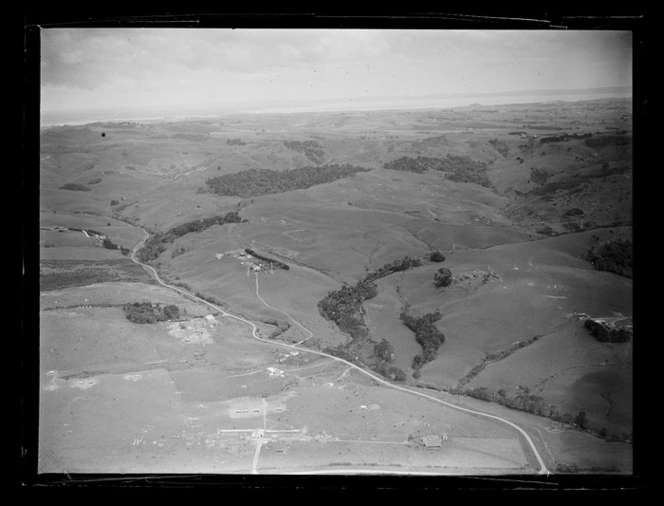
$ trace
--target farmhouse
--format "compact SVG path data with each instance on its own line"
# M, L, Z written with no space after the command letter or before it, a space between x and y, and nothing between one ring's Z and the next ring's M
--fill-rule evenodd
M214 316L212 315L206 315L205 317L206 321L212 324L216 323L216 320Z

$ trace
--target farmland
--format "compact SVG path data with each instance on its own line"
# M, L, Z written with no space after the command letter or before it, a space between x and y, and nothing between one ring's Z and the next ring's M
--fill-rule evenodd
M630 101L609 99L600 101L462 107L451 109L242 115L170 122L104 123L43 128L41 132L40 245L40 472L290 473L356 469L449 474L532 474L542 469L538 454L551 472L632 472L632 343L600 343L584 327L583 317L632 316L631 242L632 164ZM127 320L123 307L148 303L180 310L149 322ZM94 230L126 250L113 250L82 230ZM446 435L440 447L424 447L423 436ZM436 286L435 275L442 267L450 270L449 284ZM368 291L349 302L363 285ZM438 251L445 259L429 260Z

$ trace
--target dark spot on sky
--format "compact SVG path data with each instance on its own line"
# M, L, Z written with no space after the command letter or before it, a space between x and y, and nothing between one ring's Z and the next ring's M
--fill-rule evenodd
M105 137L106 134L105 133L101 133L101 136L104 137Z

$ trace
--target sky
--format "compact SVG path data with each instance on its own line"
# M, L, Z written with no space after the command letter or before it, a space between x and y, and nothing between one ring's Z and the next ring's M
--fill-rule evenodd
M41 55L41 112L110 108L213 105L220 106L242 103L301 103L324 100L342 100L398 96L423 96L432 94L487 93L541 89L570 89L632 85L632 37L629 31L542 31L447 30L237 29L46 29L42 30Z

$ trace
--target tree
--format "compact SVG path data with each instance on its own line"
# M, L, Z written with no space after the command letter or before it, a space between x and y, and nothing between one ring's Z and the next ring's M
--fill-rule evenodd
M445 287L449 286L452 282L452 274L450 269L444 267L439 269L434 276L434 283L436 287Z
M179 316L179 308L175 305L168 305L164 307L163 311L164 315L167 319L171 319L178 318Z
M431 253L429 257L430 261L438 263L440 262L444 262L447 258L439 251L435 251Z
M583 412L579 412L575 420L576 425L580 428L585 429L587 424L587 422L586 413L582 411Z
M380 342L374 345L374 353L381 359L387 362L392 362L394 355L394 351L392 345L384 337Z
M118 246L111 241L110 239L106 238L104 238L103 241L103 247L107 249L118 249Z

